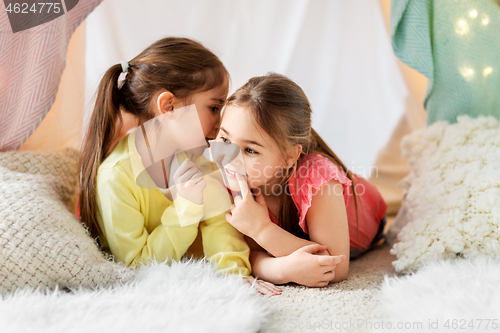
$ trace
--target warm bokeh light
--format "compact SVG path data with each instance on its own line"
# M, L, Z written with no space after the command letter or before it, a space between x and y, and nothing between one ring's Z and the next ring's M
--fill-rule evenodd
M464 20L462 19L457 22L456 29L455 28L456 33L460 35L464 35L468 33L470 30L468 23Z
M463 77L467 80L471 80L473 78L474 74L475 73L473 69L465 66L461 68L460 67L460 72Z
M493 71L492 67L486 67L483 71L483 76L485 76L485 77L491 74Z

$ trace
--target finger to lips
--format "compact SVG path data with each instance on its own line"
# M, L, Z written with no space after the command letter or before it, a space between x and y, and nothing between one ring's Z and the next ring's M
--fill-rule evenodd
M236 177L238 181L238 182L241 192L243 200L249 193L249 189L248 184L244 177L241 174L237 173L236 172Z

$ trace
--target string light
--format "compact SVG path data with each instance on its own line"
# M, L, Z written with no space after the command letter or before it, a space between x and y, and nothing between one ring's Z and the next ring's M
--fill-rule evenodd
M461 68L460 67L460 72L463 77L467 80L471 80L473 78L474 74L475 73L473 69L465 66Z
M483 76L488 77L486 76L490 75L493 71L492 67L486 67L483 71Z
M457 25L455 30L457 34L462 35L463 35L469 32L469 27L468 23L464 20L462 19L457 22Z
M469 16L474 19L477 18L478 14L477 10L474 9L469 12Z
M482 24L484 25L488 25L490 23L490 19L488 15L485 15L482 20Z

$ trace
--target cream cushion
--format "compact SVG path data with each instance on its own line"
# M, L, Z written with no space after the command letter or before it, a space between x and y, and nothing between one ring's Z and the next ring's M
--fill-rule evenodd
M405 200L404 226L398 234L397 241L390 252L398 258L393 264L397 272L414 271L427 261L460 257L471 258L484 254L494 256L500 256L500 121L492 117L481 117L474 119L467 116L460 116L457 123L437 122L404 138L402 142L402 149L404 156L408 157L412 171L405 181L407 189ZM404 224L398 223L399 227Z
M60 152L14 152L0 153L0 295L25 287L53 289L57 286L70 288L81 287L93 288L127 281L132 278L133 272L121 265L107 260L95 242L73 214L77 198L78 170L78 152L74 150L67 150Z

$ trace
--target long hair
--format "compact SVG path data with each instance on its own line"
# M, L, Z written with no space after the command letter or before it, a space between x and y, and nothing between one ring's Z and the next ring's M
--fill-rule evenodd
M120 134L123 121L122 112L128 113L136 117L140 122L144 122L154 117L151 106L154 94L162 90L166 90L172 93L176 98L184 99L196 92L207 91L217 87L224 83L228 78L228 72L218 57L198 42L184 38L168 37L154 43L129 62L129 70L121 86L117 85L123 67L119 64L110 67L102 78L98 88L95 104L83 144L81 156L81 187L80 202L81 222L86 224L92 236L97 237L100 232L97 220L96 183L98 170L105 157Z
M356 225L357 223L357 200L353 175L311 126L311 107L306 95L298 85L283 75L271 73L264 76L252 78L227 99L227 105L235 105L245 107L251 111L258 126L274 140L284 159L292 147L301 145L302 149L299 157L293 167L295 171L299 169L304 156L311 154L319 154L327 158L338 166L352 182L351 189L353 191L356 214ZM300 228L298 211L289 193L288 182L293 173L289 173L283 180L284 191L280 199L280 210L278 218L281 227L293 234L304 239L308 239L308 235Z

